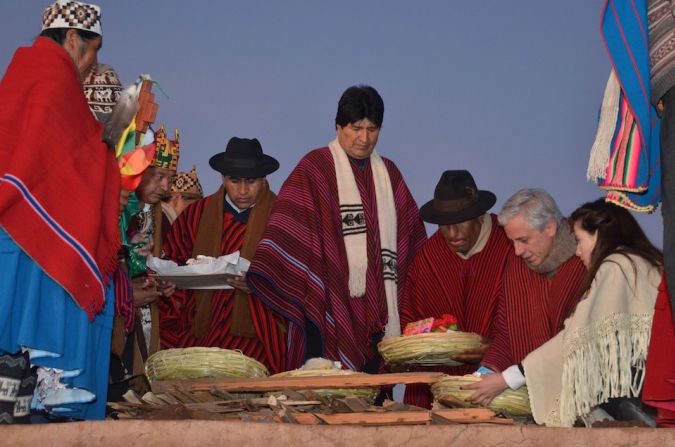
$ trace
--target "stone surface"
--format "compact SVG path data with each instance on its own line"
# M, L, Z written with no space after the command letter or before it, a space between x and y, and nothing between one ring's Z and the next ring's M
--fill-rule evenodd
M369 445L381 447L396 446L412 447L416 446L477 447L517 445L521 447L534 446L656 446L663 447L675 445L675 429L616 428L608 429L554 429L532 426L499 426L477 425L419 426L357 427L306 426L279 424L187 420L183 421L113 421L45 424L28 426L0 426L0 444L10 446L79 446L108 445L158 447L214 445L279 446L285 445L318 447L327 446L362 447Z

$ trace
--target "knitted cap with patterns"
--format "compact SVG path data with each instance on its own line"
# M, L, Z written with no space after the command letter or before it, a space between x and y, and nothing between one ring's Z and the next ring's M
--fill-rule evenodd
M188 196L201 199L203 196L203 191L196 172L196 168L194 165L190 171L191 172L178 172L174 179L169 191L172 193L176 192Z
M58 0L54 3L46 8L43 13L42 27L42 31L54 28L63 28L80 29L102 35L101 20L101 8L98 6L70 0Z

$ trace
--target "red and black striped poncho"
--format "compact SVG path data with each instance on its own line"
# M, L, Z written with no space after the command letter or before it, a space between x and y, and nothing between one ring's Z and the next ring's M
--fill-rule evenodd
M503 274L503 285L494 322L496 335L492 345L486 353L482 363L489 368L501 371L510 366L519 363L531 352L553 337L562 329L565 319L570 316L583 293L581 287L586 270L580 259L573 255L559 267L552 276L538 273L530 269L522 259L514 254L509 254Z
M351 297L348 288L349 275L341 222L336 177L333 158L328 148L321 148L310 152L300 161L280 190L275 207L257 250L247 277L251 291L269 306L284 315L289 322L288 343L289 368L300 367L308 354L307 345L320 346L320 352L311 354L341 361L345 367L359 371L368 363L377 359L372 340L380 338L388 318L382 268L380 240L374 182L370 162L362 168L352 163L352 168L364 209L367 231L367 251L366 294L362 297ZM396 166L383 157L390 178L396 208L397 234L398 297L400 301L404 280L415 255L425 241L425 232L417 206ZM313 332L318 339L308 339Z
M401 305L401 325L403 330L408 323L431 317L437 318L449 313L456 317L461 330L475 333L488 337L492 337L492 324L504 266L508 253L512 251L512 247L495 216L491 214L492 228L487 243L481 251L465 259L456 254L450 247L441 233L437 231L425 244L413 263L406 284ZM428 407L431 402L429 387L425 385L406 386L405 403L424 407ZM473 372L478 365L461 365L463 366L427 368L453 375L463 375Z
M198 338L194 337L191 332L196 307L192 290L177 290L171 298L157 301L160 314L160 336L162 348L179 348L201 346L241 350L244 354L261 362L273 373L285 371L285 346L283 330L283 321L279 316L275 315L256 298L249 294L249 302L257 337L253 338L233 336L229 334L234 301L234 289L216 290L211 303L212 321L206 336ZM210 196L190 205L179 216L168 233L164 245L165 256L182 266L192 255L192 250L200 220L205 204L214 197ZM234 215L225 208L220 253L224 255L240 250L244 242L246 229L246 224L233 220Z

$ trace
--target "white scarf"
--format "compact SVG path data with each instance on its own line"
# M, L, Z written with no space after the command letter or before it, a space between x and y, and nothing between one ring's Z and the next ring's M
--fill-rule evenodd
M366 273L368 264L365 215L361 198L347 154L336 139L330 142L328 146L333 156L336 175L343 235L349 270L349 289L351 297L359 297L366 294ZM370 157L371 168L375 185L383 274L388 315L388 321L385 327L385 338L400 336L400 323L398 310L397 287L397 218L392 187L388 172L381 157L374 150Z

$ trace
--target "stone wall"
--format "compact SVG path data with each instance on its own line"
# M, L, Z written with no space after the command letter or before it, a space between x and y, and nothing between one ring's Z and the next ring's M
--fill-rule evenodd
M0 426L0 445L41 447L50 446L83 446L104 445L157 447L217 445L260 446L268 447L288 445L317 447L328 446L359 447L373 446L477 447L517 445L521 447L536 446L620 446L633 447L654 446L663 447L675 445L675 429L616 428L572 429L555 429L533 426L454 425L436 426L397 426L375 427L345 426L307 426L279 424L187 420L183 421L132 421L58 423L24 426Z

